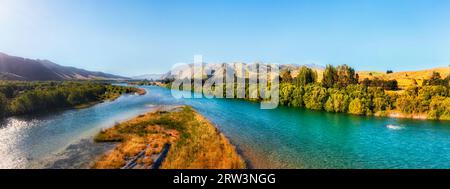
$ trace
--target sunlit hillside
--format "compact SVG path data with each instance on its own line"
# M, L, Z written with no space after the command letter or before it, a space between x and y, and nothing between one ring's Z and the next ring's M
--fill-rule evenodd
M387 80L391 80L393 79L397 80L400 88L404 88L412 85L416 83L415 82L419 85L421 85L424 79L429 79L431 76L433 72L438 72L443 78L448 76L450 73L450 66L448 67L442 67L424 70L412 71L395 72L390 74L388 74L380 72L362 71L358 72L360 81L366 78L367 78L371 79L376 78Z

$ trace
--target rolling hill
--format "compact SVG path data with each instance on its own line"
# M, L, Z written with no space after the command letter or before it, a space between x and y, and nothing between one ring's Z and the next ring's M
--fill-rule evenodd
M115 80L128 79L128 78L120 76L105 73L101 72L95 72L77 68L73 67L62 66L47 60L38 60L28 59L20 57L12 56L2 53L0 53L0 80L10 80L33 81L62 80Z
M431 76L433 72L438 72L443 78L449 75L450 73L450 66L446 67L443 67L435 68L424 70L410 71L406 71L396 72L388 74L380 72L368 71L362 71L358 72L360 80L362 80L366 78L370 79L379 78L377 79L388 80L397 80L398 83L400 88L405 88L412 85L416 83L419 85L421 85L424 79L429 79Z

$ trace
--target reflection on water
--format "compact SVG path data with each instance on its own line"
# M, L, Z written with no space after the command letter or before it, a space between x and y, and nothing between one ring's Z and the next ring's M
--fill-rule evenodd
M399 130L404 129L404 127L397 125L388 124L386 127L389 129L395 130Z
M220 99L174 99L169 90L157 87L146 87L148 93L144 96L126 95L113 102L102 103L89 108L29 117L17 117L4 120L0 127L0 168L87 168L86 162L94 160L96 153L109 148L91 144L91 137L101 129L112 126L116 122L126 120L153 109L158 105L173 104L187 104L192 106L216 125L236 146L252 167L259 168L450 168L450 128L448 122L365 117L319 112L283 107L273 110L259 110L259 104L240 100Z
M1 157L0 164L0 168L43 168L45 165L41 162L56 161L58 160L53 158L60 158L59 154L72 144L78 143L83 139L90 138L101 129L112 126L116 122L120 122L152 109L148 104L143 104L139 101L139 97L134 95L128 95L120 98L113 102L106 102L89 108L83 109L70 110L48 114L9 118L3 121L0 128L0 151Z
M114 143L96 143L92 140L88 139L83 139L78 142L67 147L66 149L52 157L49 157L49 159L44 159L40 162L36 162L36 166L45 168L54 169L63 169L67 168L80 169L88 169L93 166L94 160L98 160L103 154L113 149L117 145Z
M2 121L2 127L0 127L0 151L1 157L0 164L0 168L24 168L28 161L25 154L28 153L22 149L17 146L25 145L21 139L27 137L27 129L31 128L37 124L37 120L26 121L15 118L9 118Z

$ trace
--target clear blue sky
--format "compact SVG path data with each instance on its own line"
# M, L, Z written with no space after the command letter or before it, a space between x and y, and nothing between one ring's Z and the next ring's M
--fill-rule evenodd
M298 0L216 0L204 1L182 0L176 1L160 0L0 0L0 51L13 55L32 58L48 59L60 64L130 76L151 73L164 73L175 63L192 61L195 54L203 54L206 62L253 61L284 63L348 64L359 70L411 70L450 65L450 0L342 0L338 1Z

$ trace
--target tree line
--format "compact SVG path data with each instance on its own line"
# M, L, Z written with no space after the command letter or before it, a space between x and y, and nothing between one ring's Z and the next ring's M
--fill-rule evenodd
M137 89L132 87L117 86L106 83L94 82L29 82L0 82L0 117L12 116L49 111L60 108L74 107L80 105L92 102L100 101L109 99L113 99L124 93L128 93L137 92Z
M433 119L450 120L450 91L449 89L450 75L443 79L438 72L434 72L430 79L424 81L422 86L413 86L403 91L398 91L398 85L396 80L365 79L359 83L359 76L355 73L354 69L346 65L335 67L329 64L323 72L323 78L321 82L316 81L317 73L313 70L305 66L301 67L296 78L292 78L288 70L283 71L280 75L281 82L280 87L280 104L295 107L302 107L314 110L323 110L329 112L341 112L359 115L376 115L385 116L392 112L399 112L403 114L425 114L428 119Z

